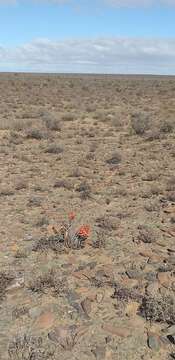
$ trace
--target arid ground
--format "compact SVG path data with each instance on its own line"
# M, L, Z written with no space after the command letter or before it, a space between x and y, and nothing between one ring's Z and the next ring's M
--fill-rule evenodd
M25 74L0 74L0 262L0 360L162 360L175 359L175 77L134 76L44 75ZM81 226L90 226L90 234L72 245ZM72 221L71 234L67 227L71 217ZM69 245L65 240L69 232Z

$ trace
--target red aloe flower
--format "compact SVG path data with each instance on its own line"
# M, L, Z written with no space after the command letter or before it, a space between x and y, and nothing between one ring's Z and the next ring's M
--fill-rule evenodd
M90 234L90 226L88 225L82 225L77 232L77 235L83 238L88 238Z
M72 221L74 220L76 215L75 214L74 212L70 212L68 215L69 220Z

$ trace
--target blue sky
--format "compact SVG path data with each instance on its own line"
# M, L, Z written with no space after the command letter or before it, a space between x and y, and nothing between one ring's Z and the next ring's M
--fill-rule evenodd
M35 0L31 1L23 0L0 0L0 71L43 71L86 72L153 73L169 73L175 74L175 0L66 0Z

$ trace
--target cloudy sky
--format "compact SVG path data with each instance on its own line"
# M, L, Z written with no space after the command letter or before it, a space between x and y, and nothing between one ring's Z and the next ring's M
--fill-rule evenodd
M118 73L175 74L175 0L32 0L0 0L0 71L58 72Z

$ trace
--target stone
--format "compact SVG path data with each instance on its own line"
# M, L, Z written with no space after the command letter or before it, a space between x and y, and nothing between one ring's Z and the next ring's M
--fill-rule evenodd
M130 279L139 279L143 278L143 272L138 270L130 270L126 271L126 273Z
M74 339L73 335L75 332L76 327L62 326L58 326L48 334L49 339L54 342L59 344L64 350L70 350L73 348L74 344Z
M85 298L81 303L81 306L85 314L89 317L90 314L92 309L91 304L91 300L89 298Z
M156 334L150 333L148 335L148 345L151 350L155 351L159 351L160 349L160 342L159 338Z
M39 307L36 307L29 309L29 316L31 319L35 319L39 317L41 315L42 311L43 310Z
M113 326L109 324L104 324L102 327L102 329L106 332L111 334L115 336L122 337L127 337L131 335L131 331L128 328Z
M45 330L46 330L52 327L54 323L55 319L54 314L52 312L48 311L49 312L46 312L40 315L36 320L35 325L34 323L34 328Z
M154 272L147 272L149 273L145 273L144 279L148 281L155 281L156 279L156 273Z
M167 287L165 288L170 288L171 286L172 281L171 277L171 273L169 272L159 272L157 276L158 280L162 286Z
M167 328L162 331L164 335L167 335L165 336L170 335L175 335L175 325L173 325Z
M100 292L96 294L96 299L97 303L101 303L103 301L104 297L104 293Z
M91 350L97 360L102 360L106 358L106 350L105 346L97 346L95 349Z

